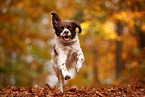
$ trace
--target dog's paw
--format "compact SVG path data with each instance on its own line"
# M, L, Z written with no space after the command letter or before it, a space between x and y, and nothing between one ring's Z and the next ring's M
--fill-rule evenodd
M82 66L83 65L79 65L75 67L76 72L78 73L80 70Z
M66 75L65 78L65 80L71 79L71 76L70 75Z
M77 73L81 70L80 69L76 67L75 69Z

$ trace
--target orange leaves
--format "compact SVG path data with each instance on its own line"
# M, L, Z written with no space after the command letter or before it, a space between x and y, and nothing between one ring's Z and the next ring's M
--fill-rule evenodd
M101 1L97 0L76 0L72 1L60 0L19 0L2 0L2 3L0 3L0 52L0 60L3 65L4 69L10 68L5 65L7 58L3 61L4 53L10 50L10 54L12 57L14 52L17 55L14 61L12 65L22 67L18 75L17 71L13 71L16 84L14 85L22 85L23 82L26 85L28 85L30 76L25 76L26 72L36 72L31 74L32 83L37 81L41 84L43 78L43 82L44 82L49 71L43 71L44 68L44 64L48 64L45 67L50 66L51 51L54 33L51 22L51 17L49 13L53 11L59 12L63 19L75 19L81 22L82 32L80 34L80 38L81 46L84 52L85 58L88 65L77 75L76 79L71 80L70 84L73 84L77 82L78 86L91 84L96 81L94 79L97 74L102 84L110 80L115 79L115 62L116 46L115 41L123 41L123 51L122 56L127 68L138 68L140 61L137 59L145 60L137 56L141 56L141 52L138 46L139 35L138 30L145 31L144 16L144 4L143 0L106 0ZM123 24L123 35L121 36L117 35L117 30L116 23L119 19ZM70 90L68 89L67 95L75 94L71 92L79 93L83 91L76 88L71 88ZM43 88L38 88L37 94L43 93ZM95 95L101 96L100 91L94 91ZM32 87L26 91L28 92L34 92ZM111 89L107 91L114 93L115 89ZM60 92L55 92L56 96L60 95ZM98 74L96 73L94 67L96 66ZM46 93L49 91L45 86L46 94L50 95ZM10 5L5 3L9 1ZM137 27L135 28L135 24ZM2 75L4 74L2 71ZM23 78L20 76L24 76ZM0 82L2 82L1 78ZM50 68L46 69L49 70ZM22 83L16 83L21 82Z
M40 10L40 9L36 7L37 8L33 8L25 6L24 8L24 12L25 11L27 15L30 15L34 17L40 17L42 14L42 10Z
M37 86L39 85L35 85L32 87L25 87L27 88L21 87L17 88L15 87L11 87L9 86L4 88L0 88L0 96L36 96L34 97L41 96L45 96L47 97L52 96L56 97L57 96L65 97L67 96L72 97L77 96L94 97L98 96L99 97L118 96L144 96L145 94L145 92L144 85L143 85L140 83L127 83L124 87L123 85L119 86L106 87L100 88L86 87L81 87L80 89L76 87L70 87L66 86L65 89L64 93L62 93L55 88L52 88L52 90L48 84L47 84L43 87Z
M134 12L129 10L127 11L122 11L121 9L121 11L113 15L113 18L123 21L128 24L129 24L129 26L133 27L135 24L134 19L137 18L143 18L143 17L145 13L143 12L137 12L139 11Z

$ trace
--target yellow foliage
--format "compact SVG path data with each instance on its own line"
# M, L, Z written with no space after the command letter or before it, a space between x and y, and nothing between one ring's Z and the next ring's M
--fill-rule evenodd
M24 5L24 3L20 2L17 6L18 8L22 8Z
M89 27L90 23L88 22L83 22L82 24L81 22L82 31L80 35L87 35L85 34L89 31L87 31Z
M114 29L115 24L113 22L109 21L108 21L103 25L103 29L105 33L114 33L115 32Z
M117 36L115 32L115 24L109 20L110 21L106 21L104 25L103 23L102 31L103 30L107 37L107 38L112 39L116 39L117 37Z
M75 79L69 81L70 84L75 84L78 86L89 85L95 83L96 74L101 84L110 79L116 84L120 83L119 81L114 82L116 72L116 58L116 41L122 41L122 54L123 61L126 66L125 68L132 69L137 68L141 65L142 60L145 61L142 57L143 52L139 53L140 50L139 47L141 41L139 32L145 32L144 16L145 12L144 12L142 0L136 1L138 0L133 1L131 0L127 1L115 0L107 0L103 1L93 0L76 0L72 1L66 0L36 0L32 1L28 0L20 0L22 1L14 0L1 0L0 7L2 12L0 16L0 54L1 52L0 61L3 66L0 70L3 70L0 74L4 76L7 72L2 72L5 71L9 71L15 74L15 80L17 81L16 77L20 77L22 82L21 83L29 83L28 75L25 75L26 71L32 72L30 75L33 75L31 79L32 79L31 84L37 80L41 83L42 79L44 83L48 73L43 71L43 64L49 65L50 57L51 59L52 40L54 33L52 26L51 17L50 12L55 11L61 16L62 20L68 19L72 20L73 19L81 22L82 31L83 32L79 34L84 37L80 37L81 47L82 47L87 65L76 77ZM117 35L117 23L118 19L122 24L122 35ZM27 56L31 55L35 59L31 62L28 61ZM16 69L13 70L8 66L4 63L8 63L9 61L9 65L14 65ZM24 41L29 38L31 42L27 44ZM42 20L47 20L43 18L48 18L45 25L42 22ZM37 72L37 78L34 79L35 74L34 72ZM9 56L5 53L9 51ZM93 67L97 67L96 73L94 72L96 68ZM20 83L16 83L16 85L20 84ZM109 3L109 6L106 4ZM134 3L138 2L138 4ZM35 65L33 62L35 61ZM21 67L19 70L19 66ZM0 82L2 82L1 78ZM18 82L20 81L18 78ZM137 27L134 26L137 25ZM5 70L2 69L5 68Z

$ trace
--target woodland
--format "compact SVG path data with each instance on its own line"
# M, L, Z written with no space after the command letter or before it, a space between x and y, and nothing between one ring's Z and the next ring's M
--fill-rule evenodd
M0 96L95 96L103 97L106 96L145 96L145 0L0 0ZM64 87L64 93L61 93L57 88L57 78L55 78L54 72L51 65L51 56L54 39L55 34L52 26L51 15L50 13L54 11L58 13L63 20L77 20L81 25L82 29L82 33L79 34L80 43L84 54L85 60L86 65L83 66L80 72L76 74L74 78L68 81Z

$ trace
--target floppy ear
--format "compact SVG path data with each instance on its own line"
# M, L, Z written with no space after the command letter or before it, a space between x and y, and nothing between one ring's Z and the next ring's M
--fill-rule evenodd
M51 13L52 17L53 28L56 29L57 29L59 23L61 23L61 19L57 13L53 12Z
M80 34L82 30L81 27L81 26L79 22L75 20L72 20L71 23L76 27L78 27L79 31Z

